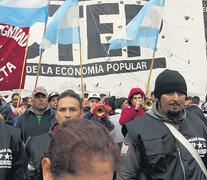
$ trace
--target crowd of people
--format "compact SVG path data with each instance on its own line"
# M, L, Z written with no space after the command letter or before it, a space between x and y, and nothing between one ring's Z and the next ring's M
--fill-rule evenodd
M21 98L18 93L11 94L11 102L5 102L3 98L0 99L0 131L1 135L0 150L0 179L5 180L21 179L48 180L58 179L83 180L110 180L114 179L121 180L145 180L149 179L178 180L182 179L191 180L207 180L207 95L205 102L200 105L200 98L197 96L191 97L187 95L187 87L185 79L179 72L167 69L158 75L155 82L155 88L148 99L143 90L139 88L133 87L129 93L128 97L117 98L116 95L108 97L104 94L92 93L85 93L82 99L74 90L67 90L61 93L53 92L49 94L45 88L40 86L34 89L30 97Z

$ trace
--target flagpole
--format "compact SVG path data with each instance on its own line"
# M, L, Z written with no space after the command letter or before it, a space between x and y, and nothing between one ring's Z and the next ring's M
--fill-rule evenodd
M26 63L28 48L28 44L30 33L30 28L29 28L27 40L26 45L24 58L22 70L21 76L19 89L19 93L17 105L17 108L16 109L18 113L18 110L20 102L21 88L23 79L24 71Z
M82 60L82 54L81 41L81 37L80 40L80 45L79 43L80 51L80 64L81 78L81 83L82 97L82 107L85 107L84 90L83 83L83 75ZM80 26L80 20L78 17L78 23Z
M41 62L42 58L42 52L39 59L38 68L38 69L36 77L35 87L34 88L38 87L37 86L38 79L39 75Z
M147 97L149 86L149 85L151 77L153 66L154 65L155 53L156 49L155 51L154 49L153 56L150 69L150 74L149 74L147 86L146 92L145 96L146 95L147 98L148 96Z
M82 100L83 98L82 104L84 108L85 106L84 94L83 81L83 77L82 64L82 55L81 46L81 42L79 46L80 48L80 63L81 77L81 82L82 96Z
M37 73L36 78L35 87L34 88L38 87L37 86L39 76L40 68L42 57L43 52L42 54L41 52L39 60ZM44 38L45 30L46 32L46 27L48 20L47 18L47 20L44 27L43 37L42 40ZM49 0L48 9L48 13L49 13L50 4L50 0ZM49 16L50 15L48 15L48 16Z
M147 86L146 92L145 96L146 95L147 98L148 96L147 95L148 93L150 81L153 67L155 58L155 53L157 48L157 44L159 35L159 33L156 38L154 52L153 50L153 55L150 69L150 74L149 74Z

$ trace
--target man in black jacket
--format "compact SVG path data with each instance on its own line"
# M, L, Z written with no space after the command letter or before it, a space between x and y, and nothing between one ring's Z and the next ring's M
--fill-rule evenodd
M73 91L71 90L67 90L60 94L58 98L57 106L56 115L57 122L52 125L49 132L35 137L30 140L26 148L27 155L29 160L27 179L32 179L35 177L40 179L42 178L41 169L41 158L46 151L48 147L50 141L54 134L58 128L58 126L62 124L63 122L68 121L74 119L79 119L81 118L83 113L82 114L81 107L82 109L82 104L80 96Z
M26 144L29 139L30 138L48 132L52 124L56 122L55 114L55 110L52 109L48 104L47 90L45 88L41 87L36 87L38 88L35 88L32 95L34 96L32 98L33 102L33 106L26 111L25 113L20 116L17 122L16 127L21 129L21 137L24 144Z
M200 118L207 126L207 121L202 111L199 107L200 99L198 96L194 96L192 99L192 105L186 107L186 110L191 112L200 117Z
M124 162L117 173L117 180L144 180L151 179L174 180L205 180L207 179L197 162L192 156L191 154L179 140L173 136L171 132L165 124L164 122L170 123L172 125L192 144L199 154L205 166L207 167L207 148L206 144L207 140L207 129L203 121L199 119L199 117L190 112L186 111L184 108L185 98L187 94L187 86L183 77L178 71L166 70L159 74L155 82L155 95L158 100L147 113L127 123L123 127L123 132L127 133L122 148L122 155L125 156Z
M4 118L3 120L5 123L6 124L13 126L13 117L12 110L9 105L10 104L7 104L4 100L0 98L0 113L3 117Z
M10 126L3 123L0 123L0 172L0 179L3 180L22 180L23 178L23 172L27 165L27 159L20 136L21 134L20 130Z

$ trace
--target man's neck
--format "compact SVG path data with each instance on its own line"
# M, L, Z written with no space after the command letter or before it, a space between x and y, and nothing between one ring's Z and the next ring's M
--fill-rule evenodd
M41 115L46 111L44 110L40 110L34 109L35 114L40 115Z

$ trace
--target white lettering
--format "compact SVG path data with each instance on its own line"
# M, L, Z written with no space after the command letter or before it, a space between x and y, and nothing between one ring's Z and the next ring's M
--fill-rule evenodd
M113 70L116 71L120 70L119 69L119 66L116 62L113 66Z
M88 67L88 74L95 74L95 70L93 65L92 67Z
M147 69L147 65L146 62L142 62L142 69Z
M7 63L7 67L10 73L12 73L12 68L15 69L17 68L12 64L9 62Z
M87 73L87 68L85 67L83 67L82 70L83 75L86 75Z
M56 74L60 75L60 67L56 67Z
M78 69L79 68L75 68L75 75L81 75L80 70L80 68Z
M100 65L98 71L98 73L104 73L103 67Z
M2 66L4 67L0 68L0 71L3 71L4 75L7 76L8 76L7 72L5 70L6 66Z
M65 76L66 74L67 76L66 68L64 67L62 68L61 69L61 74Z
M1 35L4 36L9 37L13 39L22 47L26 46L26 44L28 36L24 31L23 33L23 29L19 27L16 27L11 25L9 26L10 25L6 25L2 27L1 30Z
M112 65L111 64L107 64L107 72L111 70L109 69L112 69Z
M33 73L37 73L37 66L33 66Z
M46 74L46 72L44 72L44 67L42 65L41 70L42 74Z
M32 73L32 68L29 66L26 67L26 72L28 73Z
M74 71L73 72L73 68L68 68L67 73L70 75L72 75Z
M47 72L47 74L53 74L53 72L51 67L48 67ZM61 72L62 72L62 71L61 70Z

